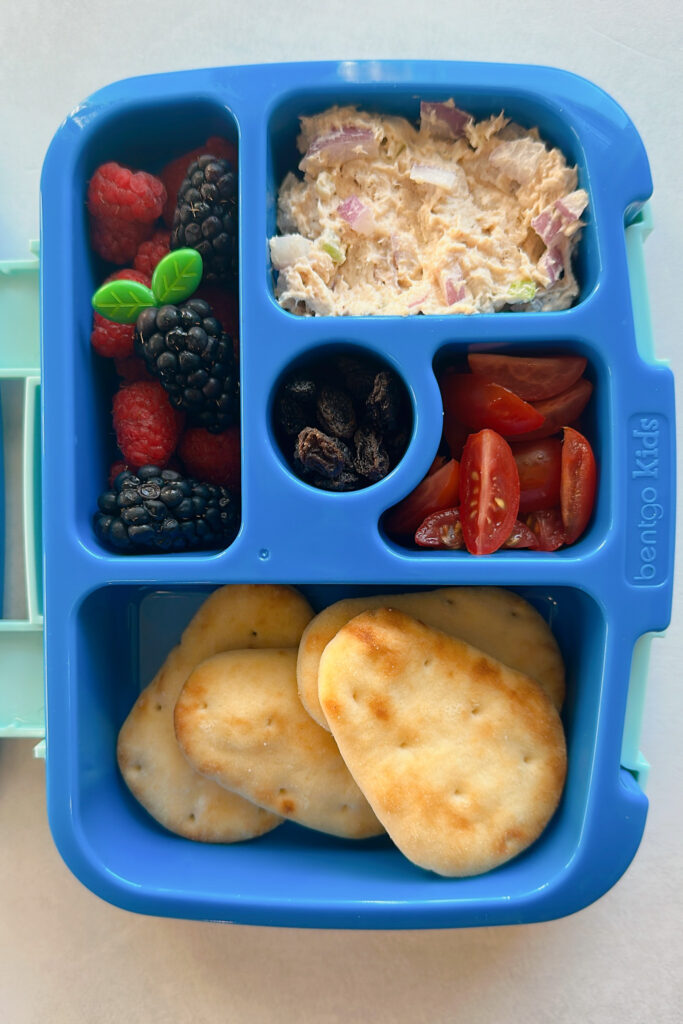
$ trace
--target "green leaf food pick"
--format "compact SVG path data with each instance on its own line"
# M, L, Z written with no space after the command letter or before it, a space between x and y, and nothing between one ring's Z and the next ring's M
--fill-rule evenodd
M103 317L118 323L134 324L142 311L146 308L181 302L192 295L201 281L203 271L202 256L194 249L184 248L169 253L159 262L152 276L151 289L135 281L125 280L111 281L101 286L93 295L92 306Z
M92 299L92 304L95 311L105 318L121 324L133 324L144 309L155 305L154 295L150 289L139 282L126 280L116 280L105 284L96 291Z
M153 273L151 284L152 291L157 305L172 304L182 301L194 293L202 278L203 268L201 255L195 250L190 248L185 248L170 252L159 263Z

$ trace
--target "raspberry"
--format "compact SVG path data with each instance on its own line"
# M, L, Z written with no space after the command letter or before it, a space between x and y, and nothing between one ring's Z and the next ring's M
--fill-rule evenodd
M170 231L163 229L158 229L150 239L142 243L139 248L134 260L134 268L147 274L151 277L158 263L170 250Z
M112 161L98 166L89 184L87 203L91 215L97 219L114 220L118 222L152 224L160 217L166 198L166 190L162 181L154 176L143 171L135 172Z
M234 426L218 434L213 434L203 428L189 428L182 437L178 449L178 454L188 475L219 486L224 486L236 492L240 491L240 434L238 426Z
M112 488L116 477L122 472L129 470L130 468L125 462L119 459L112 463L109 470L108 479L109 487Z
M132 355L121 358L115 358L115 364L116 372L121 379L127 383L143 380L151 381L156 379L148 371L143 359L135 355Z
M205 153L211 153L216 156L229 160L235 165L237 161L237 153L234 145L219 137L210 137L203 146L197 148L178 157L165 166L159 175L167 190L167 198L163 210L163 219L169 227L173 226L174 215L177 204L177 194L184 179L188 168L198 157Z
M93 329L91 335L91 345L102 357L124 359L133 355L133 343L135 331L135 325L119 324L102 317L98 313L94 313L93 320ZM150 281L149 276L135 269L127 268L109 276L104 283L120 279L137 281L149 287Z
M93 250L106 261L118 265L132 262L140 245L153 234L153 224L148 224L122 221L110 218L91 216L90 221L90 239Z
M92 347L102 356L108 358L124 358L132 355L135 329L133 325L118 324L104 318L97 313L94 313L91 340Z
M151 464L163 467L174 453L184 422L184 416L173 408L163 387L156 381L137 381L128 385L124 385L114 397L113 406L113 420L118 446L126 463L135 466Z
M134 281L149 287L151 283L151 275L139 268L125 268L114 272L107 277L103 283L107 283L118 280L127 280Z

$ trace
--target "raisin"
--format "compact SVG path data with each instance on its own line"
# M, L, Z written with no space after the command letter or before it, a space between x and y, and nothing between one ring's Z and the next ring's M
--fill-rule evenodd
M305 406L309 407L314 405L316 400L318 388L315 380L309 377L291 377L283 386L283 391L293 399Z
M340 389L326 386L322 388L318 397L316 407L318 423L325 433L341 438L349 439L353 436L357 426L355 411L352 400L346 392Z
M390 468L390 459L380 435L375 431L366 427L361 427L354 434L354 443L355 453L353 463L356 472L371 482L375 482L386 476Z
M344 469L351 469L351 454L348 447L343 442L336 438L328 436L316 428L306 427L298 435L294 451L295 462L299 463L305 471L318 474L328 479L337 478Z
M276 405L276 426L287 436L297 436L308 424L310 418L303 404L285 392L278 399Z
M372 391L377 369L369 360L347 355L339 355L332 362L333 369L340 375L345 388L356 402L361 404L365 402Z
M316 474L307 481L319 489L331 491L340 492L356 490L364 486L364 482L356 473L351 470L342 470L338 477L331 479Z
M372 390L367 399L365 405L369 421L382 432L395 430L398 424L401 412L403 387L401 382L395 373L389 370L383 370L375 375Z

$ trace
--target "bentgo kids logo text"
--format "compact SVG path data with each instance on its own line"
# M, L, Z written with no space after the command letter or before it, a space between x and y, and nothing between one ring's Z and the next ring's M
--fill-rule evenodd
M629 536L627 542L627 574L633 583L653 585L662 581L668 562L668 531L667 512L669 505L670 482L669 477L668 438L665 421L660 416L640 414L629 420L629 448L630 462L629 485Z

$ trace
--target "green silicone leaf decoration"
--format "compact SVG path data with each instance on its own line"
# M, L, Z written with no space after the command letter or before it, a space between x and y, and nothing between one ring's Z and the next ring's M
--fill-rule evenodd
M101 286L94 294L92 300L92 305L96 312L105 318L121 324L133 324L141 312L148 307L156 305L153 293L149 288L139 282L126 280L115 280Z
M184 248L170 252L159 262L153 273L151 285L157 305L178 303L190 297L198 286L202 278L203 266L201 255L195 250L191 248Z

